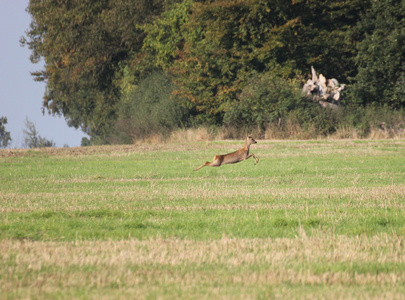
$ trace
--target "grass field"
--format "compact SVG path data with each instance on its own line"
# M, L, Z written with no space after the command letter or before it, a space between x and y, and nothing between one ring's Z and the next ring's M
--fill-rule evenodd
M206 167L196 172L191 171L216 154L223 154L240 148L242 141L198 142L183 144L116 146L31 150L0 150L0 298L11 299L213 299L392 299L405 299L405 140L343 140L337 141L260 141L250 149L261 159L255 167L253 159L236 164L214 168Z

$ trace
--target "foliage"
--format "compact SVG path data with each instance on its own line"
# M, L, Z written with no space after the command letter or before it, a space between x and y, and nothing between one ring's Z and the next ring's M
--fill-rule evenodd
M103 142L116 118L116 106L119 101L119 91L114 85L115 74L119 71L119 64L127 59L130 53L138 51L142 46L144 35L136 26L154 18L164 7L166 1L160 0L144 0L135 2L123 0L84 1L80 0L69 1L41 0L31 0L27 9L33 19L26 38L21 41L32 50L31 62L36 63L43 57L45 64L45 70L33 73L35 80L46 81L47 85L43 106L51 113L65 115L70 126L80 127L91 136Z
M357 70L353 62L356 52L355 46L359 41L359 37L351 32L358 22L361 13L368 7L372 1L368 0L354 0L350 1L342 0L312 1L299 0L297 1L292 1L291 10L294 17L298 17L300 21L299 25L294 33L295 39L291 40L292 43L287 44L290 50L286 54L296 61L297 67L303 74L308 74L310 66L314 66L316 70L320 70L328 78L337 78L339 82L347 82L348 78L356 74Z
M277 54L283 46L281 36L294 28L296 21L286 19L283 9L289 5L279 2L277 9L273 9L268 1L217 1L213 3L195 3L189 21L183 27L184 45L179 58L173 64L172 71L175 76L175 81L179 87L177 94L187 99L194 104L197 110L205 114L213 115L225 113L234 105L234 101L246 83L247 79L257 72L261 72L272 66L277 65Z
M179 59L180 52L179 50L183 48L184 39L182 31L184 25L188 22L191 6L194 0L186 0L172 6L151 24L147 24L143 26L146 36L143 45L143 50L152 54L155 59L155 64L165 70L168 70L176 59Z
M396 108L405 106L405 91L404 87L405 79L405 2L401 0L383 0L381 1L373 1L371 7L364 12L360 21L357 26L357 32L364 37L358 45L358 53L355 59L358 70L353 87L353 101L358 103L365 104L373 103L386 104Z
M164 135L176 128L183 126L187 122L188 114L187 110L179 104L177 99L171 95L175 87L169 78L163 72L154 72L139 83L139 85L130 90L119 110L119 118L116 125L117 137L122 139L118 142L130 143L137 139L146 137L155 134L160 134Z
M81 141L81 147L84 147L91 146L91 142L90 141L87 137L83 137Z
M184 104L190 108L195 108L203 114L210 115L219 115L218 121L222 123L222 116L235 105L239 94L250 83L249 78L271 72L284 78L292 78L308 72L310 65L321 66L324 73L331 73L344 80L355 73L353 62L354 53L352 45L354 39L347 33L355 24L360 12L365 6L365 1L328 1L324 2L284 1L263 1L259 0L239 1L223 1L184 3L166 12L148 28L144 49L157 56L157 65L174 74L174 80L178 87L176 93L189 101Z
M264 131L260 132L268 139L298 139L341 138L397 138L405 137L405 131L404 127L405 121L405 113L403 109L394 110L387 107L372 106L360 107L342 107L338 109L325 109L318 105L306 103L308 104L288 112L285 116L275 121L268 123Z
M7 124L7 117L1 116L0 119L0 148L4 148L7 147L12 139L11 138L10 132L6 131L5 124Z
M32 51L32 62L44 58L46 70L34 73L37 80L44 80L48 83L43 107L52 113L63 114L70 125L81 128L90 135L92 144L112 142L131 142L135 136L170 130L178 125L152 125L147 114L143 114L136 124L125 123L130 117L125 109L139 101L127 97L134 94L140 85L161 71L170 79L170 90L191 117L189 124L223 126L237 123L243 127L253 126L266 127L265 123L291 116L320 129L321 124L327 126L321 131L327 134L333 131L334 118L327 120L329 111L319 114L312 103L306 103L299 97L298 86L304 82L311 66L329 78L336 78L341 84L352 80L352 92L345 104L349 106L386 104L396 109L403 107L405 97L404 36L404 1L392 0L377 1L365 0L290 1L274 0L221 0L213 1L177 0L129 1L125 0L79 1L31 0L28 9L33 19L27 38L22 40Z
M36 129L35 124L28 119L28 116L25 121L25 123L26 129L23 130L24 136L24 142L26 147L31 148L53 147L55 147L55 143L51 140L46 139L45 137L41 137L38 133Z
M308 100L302 98L300 90L293 81L276 76L270 73L265 73L262 77L256 76L251 79L242 91L238 98L238 103L225 113L224 122L227 125L238 127L240 126L265 128L266 125L285 117L290 110L297 109L301 106L306 104Z

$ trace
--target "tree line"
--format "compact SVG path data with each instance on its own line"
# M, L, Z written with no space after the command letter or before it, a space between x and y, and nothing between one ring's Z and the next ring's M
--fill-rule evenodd
M53 114L63 115L70 126L80 128L90 136L93 143L130 143L135 139L155 133L165 134L176 128L202 125L264 128L269 124L280 124L288 118L294 118L303 124L314 124L326 132L333 131L337 124L327 120L343 118L348 114L332 115L302 96L301 89L309 74L312 66L330 78L346 83L348 87L342 104L345 109L351 109L353 122L367 108L400 111L402 116L405 103L405 0L355 0L351 1L337 0L318 1L304 0L139 0L135 1L121 0L30 0L27 10L33 19L21 43L33 51L30 60L34 63L44 60L44 69L32 73L35 80L47 82L42 107Z

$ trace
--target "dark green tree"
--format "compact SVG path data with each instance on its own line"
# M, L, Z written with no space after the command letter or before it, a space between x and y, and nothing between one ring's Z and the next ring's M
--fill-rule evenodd
M81 141L81 146L84 147L91 146L91 142L90 141L87 137L83 137Z
M268 124L285 117L290 110L301 108L303 102L309 102L301 96L301 91L294 81L284 79L269 72L259 76L253 76L239 95L237 104L227 111L224 117L224 123L234 127L259 128L264 129Z
M11 138L10 132L6 131L5 124L7 124L7 117L2 116L1 118L0 116L0 147L4 148L7 147L12 139Z
M342 0L310 1L304 0L294 0L290 6L292 16L299 18L300 22L294 34L296 38L292 43L288 43L288 50L285 55L293 58L299 70L305 73L309 73L310 66L313 66L328 78L336 78L342 82L347 82L349 77L354 76L357 72L355 65L353 60L356 54L356 49L355 45L359 42L359 37L352 34L352 32L360 18L361 13L365 11L370 5L371 0L354 0L350 1Z
M388 105L396 108L405 106L405 1L401 0L383 0L379 1L372 1L372 5L362 16L361 20L358 24L356 34L362 37L361 41L357 47L358 53L355 59L356 64L358 68L358 75L354 78L353 93L353 100L358 103L365 105L371 103Z

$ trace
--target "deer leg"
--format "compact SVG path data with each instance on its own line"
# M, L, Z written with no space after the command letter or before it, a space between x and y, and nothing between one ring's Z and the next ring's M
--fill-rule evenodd
M202 168L203 167L208 166L212 163L210 162L206 161L208 162L206 162L197 168L192 171L196 171Z
M203 167L207 166L218 167L220 166L222 161L221 162L221 157L215 156L213 162L208 162L208 161L203 164L199 167L193 170L196 171L202 168Z
M254 154L250 154L246 159L247 159L253 156L255 160L255 166L259 161L259 160Z

